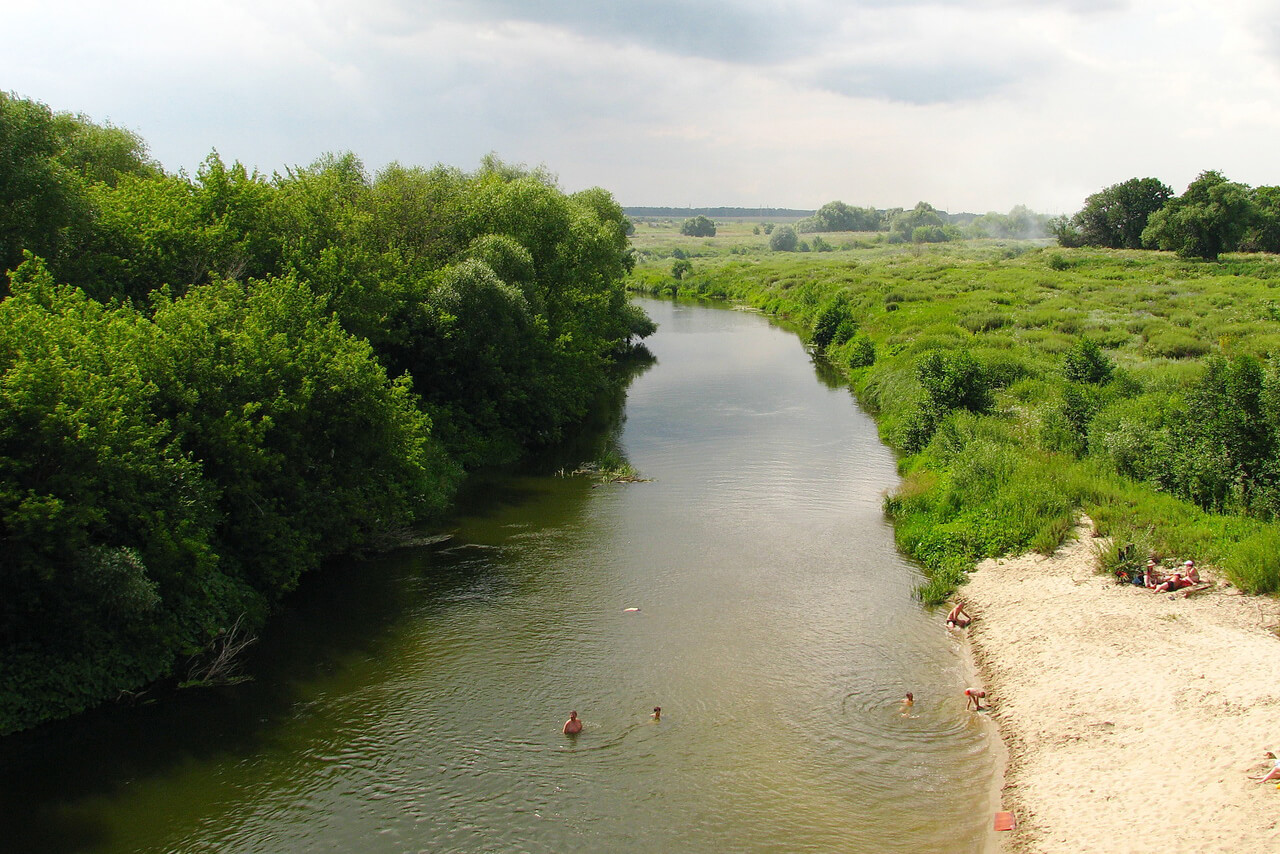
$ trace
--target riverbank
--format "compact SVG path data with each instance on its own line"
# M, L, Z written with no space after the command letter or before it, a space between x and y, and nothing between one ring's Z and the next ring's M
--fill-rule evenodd
M1188 597L1155 594L1096 574L1095 543L1088 528L1080 528L1051 558L1036 554L981 562L958 594L976 618L967 637L1008 753L1001 808L1014 812L1019 826L1002 843L1009 852L1147 851L1214 852L1275 850L1280 843L1280 790L1247 779L1263 769L1263 751L1280 743L1280 601L1241 594L1218 579L1213 590Z

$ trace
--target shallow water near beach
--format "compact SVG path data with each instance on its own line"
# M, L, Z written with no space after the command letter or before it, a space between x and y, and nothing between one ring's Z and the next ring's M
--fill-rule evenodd
M471 490L446 543L318 571L290 601L254 651L251 684L163 697L151 706L115 707L0 742L0 834L23 852L567 851L978 852L987 836L993 766L987 723L964 708L964 663L938 612L927 612L911 597L919 572L896 553L880 500L896 483L894 460L847 391L824 380L795 335L754 314L698 305L643 301L661 329L649 343L658 362L631 385L618 444L647 483L607 484L552 473L487 477ZM571 739L559 731L570 710L581 713L585 731ZM904 716L899 700L913 690L916 705Z

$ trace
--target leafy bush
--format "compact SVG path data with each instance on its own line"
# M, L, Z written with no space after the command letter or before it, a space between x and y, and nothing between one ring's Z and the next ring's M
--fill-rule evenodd
M797 250L799 241L795 229L789 225L784 225L775 229L770 233L769 248L777 252L792 252Z
M1105 355L1097 343L1089 338L1082 337L1077 343L1064 357L1063 373L1068 382L1077 383L1103 383L1110 379L1114 365Z
M712 237L716 235L717 231L716 227L713 221L704 215L699 215L692 218L686 219L682 224L680 231L681 235L699 237Z

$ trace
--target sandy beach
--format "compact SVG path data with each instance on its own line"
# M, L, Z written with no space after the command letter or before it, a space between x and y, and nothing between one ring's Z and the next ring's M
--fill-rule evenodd
M964 633L988 694L989 711L1009 752L1000 809L1015 813L1017 829L999 835L1002 850L1013 852L1280 852L1280 789L1247 779L1265 770L1263 751L1280 745L1280 601L1242 595L1207 570L1213 589L1186 597L1155 593L1096 574L1096 542L1085 527L1052 557L1033 555L982 562L957 594L977 619Z

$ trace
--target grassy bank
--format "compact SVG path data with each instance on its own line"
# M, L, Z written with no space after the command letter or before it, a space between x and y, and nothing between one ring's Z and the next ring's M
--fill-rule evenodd
M821 234L823 251L793 252L771 252L760 224L730 222L711 238L681 237L677 229L642 223L632 241L639 259L629 287L644 293L718 298L750 305L810 330L810 347L845 374L862 403L876 416L883 439L899 452L903 484L886 502L901 549L925 566L930 580L920 593L927 602L943 600L981 558L1034 549L1049 552L1063 540L1081 509L1117 544L1103 564L1116 572L1153 554L1166 559L1189 557L1221 567L1231 581L1250 593L1280 590L1280 530L1273 521L1280 506L1280 470L1271 462L1280 443L1280 366L1268 356L1280 346L1280 259L1266 255L1227 256L1215 264L1144 251L1065 249L1042 242L978 241L935 245L887 244L877 234Z

